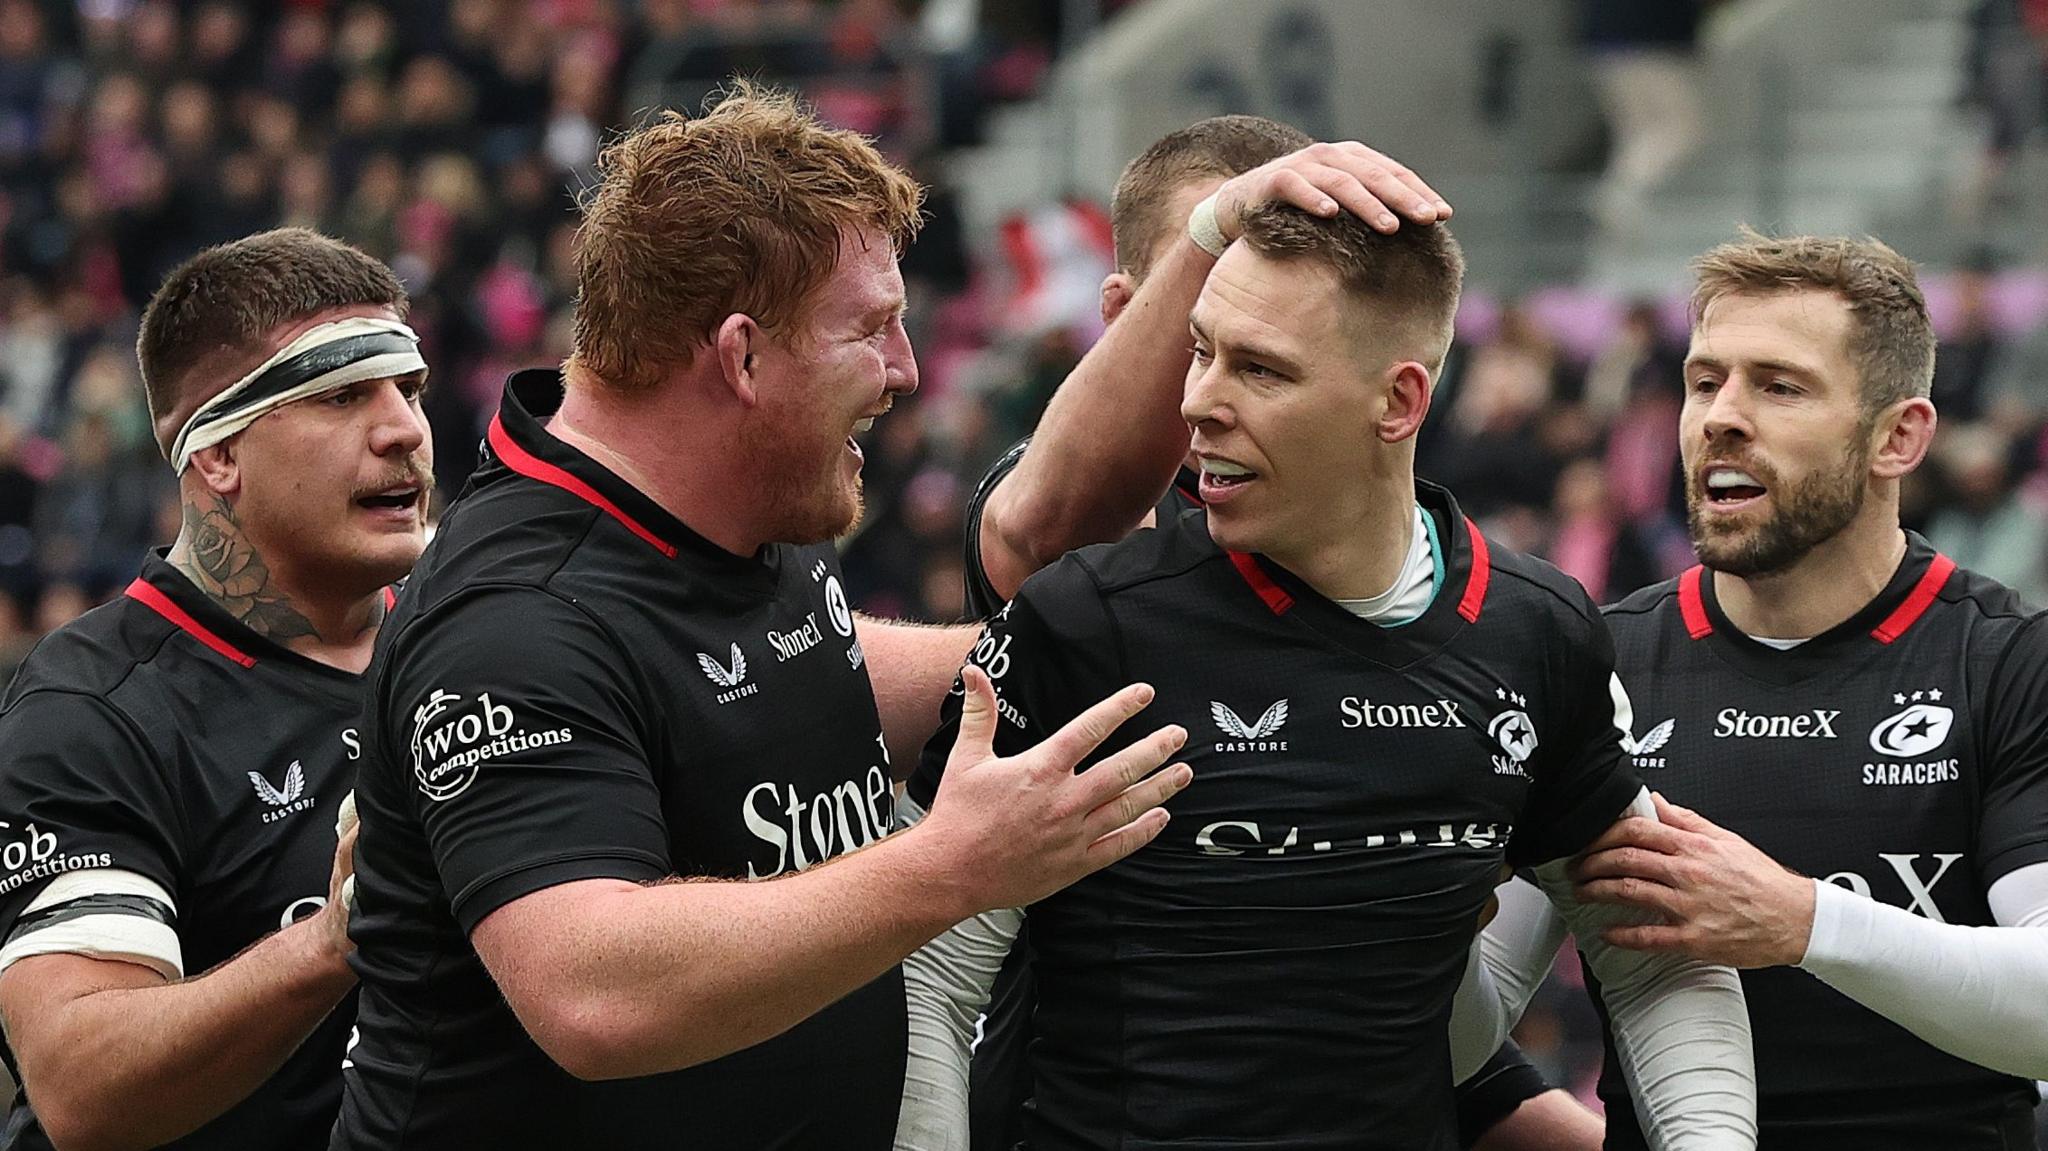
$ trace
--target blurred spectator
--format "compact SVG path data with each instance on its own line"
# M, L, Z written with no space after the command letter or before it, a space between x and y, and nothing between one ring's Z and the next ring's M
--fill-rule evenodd
M1704 121L1696 56L1704 0L1584 0L1582 31L1612 137L1610 159L1592 204L1595 217L1612 230L1632 231L1642 227L1646 199L1700 143Z
M2003 347L2003 341L1993 326L1989 300L1992 269L1988 254L1980 254L1965 263L1953 280L1956 314L1952 331L1939 343L1932 396L1943 418L1972 423L1984 417L1987 411L1987 387Z
M1953 499L1934 513L1926 531L1930 542L1961 565L2009 585L2034 607L2048 606L2048 514L2027 500L2012 481L2010 442L1998 431L1982 424L1942 427L1934 445L1936 461Z
M1579 580L1596 603L1607 603L1664 578L1654 555L1633 526L1622 519L1609 497L1604 467L1596 458L1580 458L1568 465L1558 479L1553 510L1557 526L1547 553L1559 569Z

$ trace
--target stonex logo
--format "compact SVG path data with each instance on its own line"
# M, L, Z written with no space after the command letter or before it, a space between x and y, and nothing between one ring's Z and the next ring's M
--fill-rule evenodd
M414 773L419 790L431 801L444 802L459 795L475 781L481 763L497 757L572 742L574 733L567 727L543 731L514 730L517 720L511 706L494 702L489 693L480 693L473 702L464 707L465 697L437 688L417 710L410 745Z
M874 842L888 832L893 814L893 794L888 772L878 765L869 767L862 779L849 779L821 792L806 793L797 784L769 781L756 784L743 795L740 815L748 832L777 851L772 864L748 863L748 878L761 879L804 869L834 856Z
M1429 828L1396 830L1338 839L1313 839L1305 844L1299 825L1263 825L1255 820L1222 820L1205 825L1195 835L1194 842L1204 855L1219 856L1265 855L1270 856L1341 851L1415 848L1493 850L1502 847L1513 833L1512 825L1467 823L1461 832L1455 824L1442 824Z
M767 631L766 636L771 647L775 651L778 662L784 662L810 651L823 641L823 637L815 612L807 614L805 625L788 632Z
M1426 704L1375 704L1368 698L1346 696L1340 701L1341 725L1346 728L1464 728L1468 726L1460 715L1458 701L1442 699Z
M1734 708L1725 708L1716 715L1715 738L1793 738L1797 739L1820 738L1832 739L1837 738L1833 723L1843 714L1840 710L1815 709L1796 715L1761 715Z

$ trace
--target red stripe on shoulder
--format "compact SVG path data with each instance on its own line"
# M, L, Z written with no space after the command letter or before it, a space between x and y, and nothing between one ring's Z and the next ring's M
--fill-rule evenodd
M1883 621L1872 632L1872 637L1884 644L1893 643L1917 622L1931 606L1957 565L1947 556L1937 552L1926 571L1906 599Z
M138 577L125 590L126 596L143 604L218 654L246 669L254 666L257 661L228 642L196 620L157 588Z
M1275 615L1285 614L1293 605L1295 598L1262 570L1253 556L1238 552L1227 552L1229 559L1244 580L1259 596Z
M1457 608L1458 614L1469 623L1476 623L1480 616L1490 580L1490 557L1487 542L1477 526L1468 516L1463 520L1470 540L1471 565L1465 589Z
M1683 621L1690 637L1695 640L1703 638L1713 632L1713 624L1705 608L1701 586L1704 570L1702 565L1695 565L1681 575L1679 585L1679 605Z
M514 472L569 492L607 513L631 531L671 559L678 555L676 546L662 539L632 517L586 482L554 464L541 460L516 443L503 428L501 417L494 415L488 430L488 438L493 450Z

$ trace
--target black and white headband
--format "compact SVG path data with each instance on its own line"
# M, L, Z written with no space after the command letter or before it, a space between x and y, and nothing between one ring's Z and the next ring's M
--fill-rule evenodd
M424 370L426 365L417 348L418 336L404 323L379 318L353 317L313 326L244 377L200 406L182 427L171 448L170 460L181 475L195 453L231 438L278 407L364 381L400 376Z

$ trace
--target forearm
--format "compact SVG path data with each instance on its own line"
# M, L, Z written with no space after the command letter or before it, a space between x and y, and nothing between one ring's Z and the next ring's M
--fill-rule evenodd
M977 629L971 626L919 625L855 615L857 634L865 655L893 773L900 783L914 769L918 756L939 725L941 700L950 692L959 669L976 641Z
M1604 927L1641 921L1646 913L1578 901L1561 862L1537 869L1537 882L1558 907L1599 983L1608 1009L1617 1052L1653 1151L1754 1148L1756 1137L1756 1087L1747 1010L1739 977L1733 970L1675 955L1628 951L1605 943L1600 933Z
M518 948L480 945L494 925L487 916L473 937L533 1039L566 1069L583 1079L610 1079L659 1073L701 1063L766 1041L890 970L908 954L975 910L954 877L935 864L922 832L912 830L792 875L766 881L677 881L646 887L586 880L522 898L563 924L550 960Z
M908 1023L908 1051L896 1139L898 1151L967 1151L970 1141L969 1101L971 1048L976 1021L986 1007L997 976L1020 931L1024 912L1020 909L998 909L965 920L915 952L904 964ZM908 798L898 806L898 827L913 826L924 813Z
M1601 1151L1605 1130L1604 1120L1563 1090L1553 1089L1529 1099L1491 1128L1472 1146L1472 1151Z
M1498 887L1499 909L1472 947L1465 976L1454 998L1452 1020L1452 1055L1454 1082L1462 1082L1481 1067L1505 1041L1549 971L1565 935L1565 925L1543 892L1523 880L1513 879Z
M1864 1006L1901 1025L1935 1047L1982 1066L2031 1079L2048 1078L2048 922L2016 926L1972 926L1940 923L1817 880L1813 931L1801 967Z
M1165 491L1189 448L1190 432L1179 411L1189 362L1188 316L1215 260L1183 237L1154 268L1128 306L1053 395L1017 468L991 493L983 519L983 561L998 592L1011 597L1027 575L1076 547L1114 540L1131 531Z
M321 923L309 919L270 936L219 967L197 977L170 983L92 991L65 1003L36 1025L37 1039L16 1044L25 1087L57 1144L67 1148L151 1148L196 1130L257 1091L347 994L355 979ZM148 1106L107 1107L111 1099L145 1100Z

